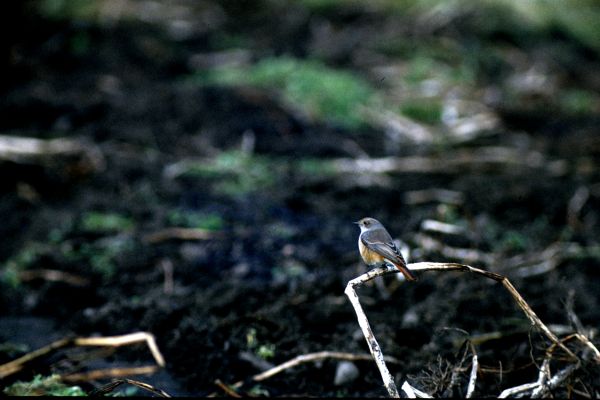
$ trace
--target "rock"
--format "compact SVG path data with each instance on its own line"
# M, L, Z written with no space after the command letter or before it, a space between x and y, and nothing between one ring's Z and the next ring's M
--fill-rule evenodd
M360 374L359 370L353 362L347 361L340 361L337 366L334 382L334 386L340 386L345 385L355 380Z

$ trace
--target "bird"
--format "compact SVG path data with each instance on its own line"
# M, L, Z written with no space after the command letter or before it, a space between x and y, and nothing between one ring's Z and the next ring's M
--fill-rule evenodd
M370 266L379 266L388 263L394 265L404 276L409 281L417 281L416 277L407 267L406 262L394 242L392 238L381 222L373 218L366 217L354 222L359 226L361 231L358 241L359 252L364 262Z

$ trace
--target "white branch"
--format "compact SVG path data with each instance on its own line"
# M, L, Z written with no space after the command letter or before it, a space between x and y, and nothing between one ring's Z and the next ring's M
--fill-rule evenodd
M478 365L478 358L476 354L474 354L472 358L472 366L469 380L467 389L466 398L471 398L474 392L477 377Z
M370 351L379 369L384 384L390 397L398 398L400 397L392 376L389 371L386 365L383 354L375 337L371 329L367 318L360 304L358 296L354 288L362 284L367 281L390 272L397 271L394 266L386 266L374 269L348 282L345 292L354 308L359 324L367 342Z

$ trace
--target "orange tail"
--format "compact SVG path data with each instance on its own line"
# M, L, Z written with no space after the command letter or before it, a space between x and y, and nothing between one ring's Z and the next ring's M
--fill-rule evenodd
M404 265L393 263L396 268L405 276L406 280L411 281L417 281L417 277Z

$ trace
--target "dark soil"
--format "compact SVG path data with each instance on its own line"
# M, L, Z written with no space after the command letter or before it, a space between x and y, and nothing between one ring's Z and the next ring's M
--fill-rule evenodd
M356 251L357 227L351 223L365 216L376 217L413 249L411 261L457 261L505 274L546 324L572 326L566 305L569 301L584 327L598 327L600 306L597 283L600 267L597 251L558 255L558 264L546 273L527 277L503 264L465 261L422 246L422 221L454 213L469 234L435 236L446 245L493 253L501 260L540 252L553 244L572 243L586 249L597 249L600 194L597 165L600 154L599 114L564 115L532 100L530 109L502 101L493 108L502 119L502 128L488 136L441 148L407 145L392 153L385 145L386 135L374 127L358 130L304 117L283 103L276 92L247 87L202 86L186 83L191 55L212 50L224 34L247 35L255 54L308 56L315 50L315 20L355 28L362 40L351 40L339 27L336 45L321 48L321 56L332 65L361 70L354 56L375 39L378 26L392 26L391 18L348 8L312 16L305 10L284 15L274 5L254 8L226 1L220 26L176 40L158 23L122 20L113 25L42 19L20 9L13 12L21 27L11 47L0 103L0 133L48 138L69 136L99 148L106 166L93 172L8 161L1 162L0 201L0 260L13 260L21 251L38 246L30 269L55 269L88 279L83 286L37 278L13 286L3 281L0 296L0 342L23 343L34 349L64 336L115 335L145 330L154 334L167 362L166 374L139 378L176 395L224 394L213 382L246 382L238 391L276 396L386 396L375 362L357 361L360 377L344 386L334 386L337 360L303 364L258 384L250 380L260 369L243 355L272 344L273 355L266 360L275 365L301 354L324 350L369 353L352 308L343 293L347 282L365 271ZM360 289L361 300L384 353L401 361L389 365L399 387L404 380L436 396L464 396L472 357L466 341L472 338L481 365L476 394L496 397L504 388L535 381L549 341L532 326L503 287L474 274L427 272L415 284L384 277L385 288L374 284ZM386 185L361 185L348 176L310 180L293 170L293 161L306 157L323 160L357 155L343 142L349 139L373 157L419 155L445 156L497 145L540 152L548 160L563 160L566 166L558 175L544 167L476 166L460 171L391 173ZM254 155L279 162L274 183L234 196L215 190L219 180L198 176L168 177L164 170L181 159L211 157L239 147L250 130L255 138ZM208 240L169 240L148 243L147 235L169 226L172 212L219 216L222 223ZM132 229L93 232L83 227L86 212L118 213L134 221ZM455 207L433 201L411 205L404 193L438 187L463 193L464 201ZM570 43L570 61L586 72L598 67L598 55L570 38L539 39ZM570 381L575 390L599 395L598 368L586 365ZM151 363L142 345L119 350L101 365ZM506 64L482 64L480 81L501 85ZM34 372L63 372L73 366L41 364L0 384L31 378ZM569 219L569 202L580 187L588 188L590 194L573 221ZM459 28L439 34L468 42L470 22L458 20ZM117 248L104 263L83 250ZM173 288L165 290L165 262L173 267ZM509 44L527 53L538 43L519 42ZM1 353L1 363L25 352ZM502 42L504 31L484 40ZM417 33L397 31L413 42ZM80 51L73 47L82 39L88 46ZM483 334L495 334L493 339L476 342ZM84 383L87 390L107 382ZM577 83L578 74L563 79ZM452 369L459 372L451 385Z

